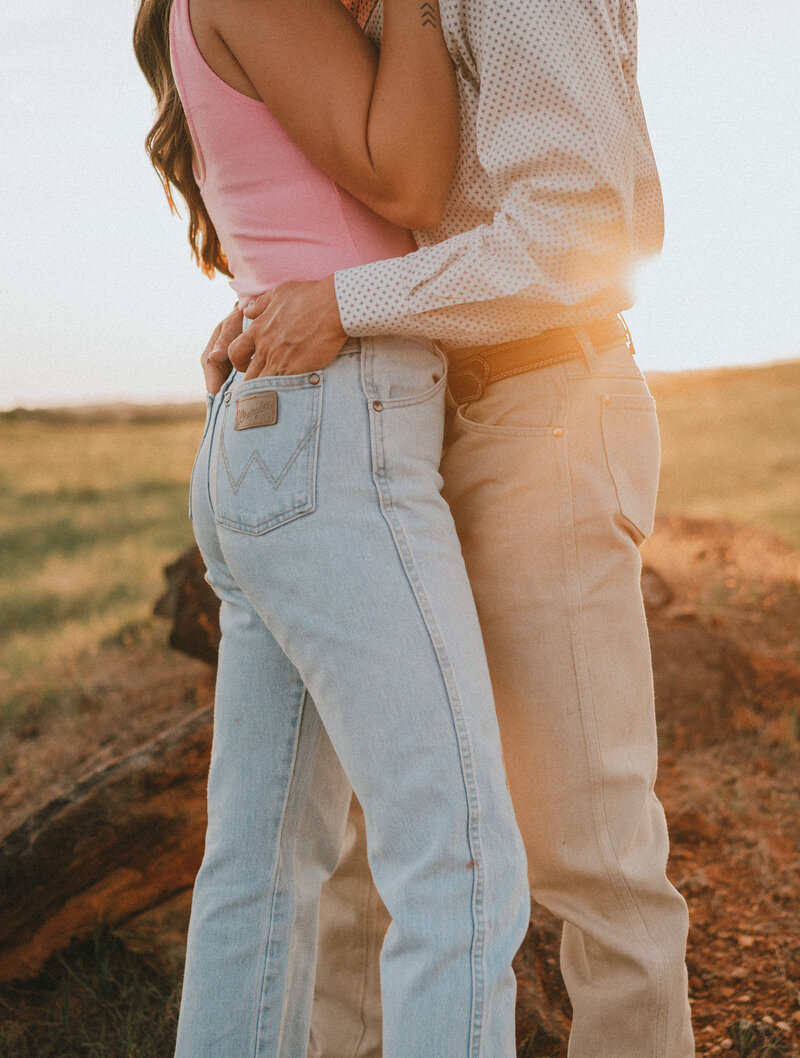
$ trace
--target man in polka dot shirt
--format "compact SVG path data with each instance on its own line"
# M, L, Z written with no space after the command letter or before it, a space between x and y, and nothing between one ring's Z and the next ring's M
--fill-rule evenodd
M638 546L652 529L659 455L654 405L616 314L631 304L629 277L635 260L660 248L663 220L660 189L636 83L636 9L634 0L439 0L442 28L457 71L462 138L453 183L440 226L416 233L418 252L342 271L317 283L285 284L253 306L250 340L281 349L290 363L292 342L315 343L327 364L348 336L396 333L436 339L450 359L448 422L441 470L479 610L493 680L510 788L527 848L532 896L563 921L562 972L573 1006L570 1058L687 1058L694 1054L685 972L686 905L664 874L669 846L663 812L654 792L656 745L650 651L640 590ZM377 957L388 919L368 876L362 816L354 802L341 865L322 893L320 955L309 1058L375 1058L382 1052ZM380 0L347 0L374 41L380 40ZM236 313L225 322L211 354L218 354L241 325Z

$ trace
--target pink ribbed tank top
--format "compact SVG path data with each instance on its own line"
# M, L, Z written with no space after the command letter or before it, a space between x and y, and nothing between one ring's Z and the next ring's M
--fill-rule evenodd
M416 249L411 234L379 216L348 193L308 159L262 102L243 95L218 77L205 62L194 39L189 14L189 0L173 0L170 25L171 64L195 149L195 177L234 276L231 284L243 306L254 296L286 280L321 279L336 270L404 254Z

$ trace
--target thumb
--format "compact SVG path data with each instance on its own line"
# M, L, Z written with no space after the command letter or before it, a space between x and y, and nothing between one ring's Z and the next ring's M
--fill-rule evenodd
M250 319L254 319L266 309L273 295L273 291L268 291L263 293L256 298L250 301L244 310L244 315Z
M208 355L208 359L224 364L228 359L228 345L242 333L242 311L236 310L221 323L215 336L213 345Z

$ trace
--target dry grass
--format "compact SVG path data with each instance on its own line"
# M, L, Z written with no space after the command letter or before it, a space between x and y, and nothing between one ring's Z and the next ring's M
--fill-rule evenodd
M723 518L772 529L794 544L800 543L800 504L798 500L800 470L800 360L759 367L728 369L653 376L650 384L658 403L663 448L659 511L698 517Z
M166 976L143 957L133 953L106 930L99 926L91 939L52 959L44 972L34 983L0 987L0 1058L168 1058L173 1052L180 988L174 976Z
M192 540L187 512L188 477L202 425L202 408L186 419L126 421L106 417L82 419L74 414L24 417L15 412L0 417L0 498L0 626L5 631L0 645L0 731L21 721L20 702L33 691L46 701L74 679L76 662L108 636L119 636L125 630L149 625L153 602L162 589L162 567Z

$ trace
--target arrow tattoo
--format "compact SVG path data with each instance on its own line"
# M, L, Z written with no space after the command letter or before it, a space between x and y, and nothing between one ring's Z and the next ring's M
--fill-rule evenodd
M436 29L438 26L435 9L431 3L426 2L421 5L420 9L421 13L423 26L431 25Z

